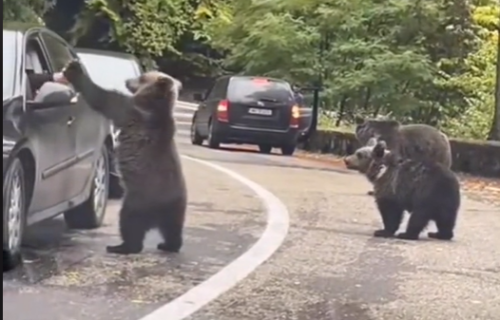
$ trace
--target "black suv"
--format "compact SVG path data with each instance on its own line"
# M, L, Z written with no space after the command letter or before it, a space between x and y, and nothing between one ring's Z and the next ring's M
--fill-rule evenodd
M198 93L194 95L194 99L200 103L193 117L191 129L191 140L194 145L201 145L206 138L210 148L218 148L221 143L257 144L262 153L270 153L273 147L279 147L284 155L292 155L295 150L300 132L299 128L300 122L300 109L295 101L292 89L288 82L281 80L263 77L237 76L225 76L216 80L211 89L204 95Z

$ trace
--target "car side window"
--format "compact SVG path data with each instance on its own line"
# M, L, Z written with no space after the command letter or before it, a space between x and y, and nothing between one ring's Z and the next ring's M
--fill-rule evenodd
M26 44L25 63L25 76L32 73L39 74L45 74L49 73L50 68L43 52L41 44L38 37L35 37L28 39ZM26 81L26 87L25 89L26 93L26 97L28 100L32 100L36 93L32 89L29 81Z
M219 81L218 79L210 91L207 96L207 100L209 100L222 99L224 94L225 88L225 79L220 79Z
M61 40L49 34L45 33L42 36L44 42L51 61L54 72L58 72L62 70L67 64L70 61L74 58L72 53L68 46Z

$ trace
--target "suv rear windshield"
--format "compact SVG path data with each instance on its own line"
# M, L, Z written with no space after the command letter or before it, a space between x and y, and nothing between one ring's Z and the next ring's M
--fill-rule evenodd
M293 101L293 93L290 84L284 81L282 81L264 78L232 78L229 84L228 93L228 99L232 101L249 100L270 100L278 102L289 102Z

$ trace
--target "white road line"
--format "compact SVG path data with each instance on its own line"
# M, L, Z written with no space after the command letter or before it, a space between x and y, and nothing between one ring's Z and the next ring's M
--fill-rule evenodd
M187 135L188 137L191 133L190 132L190 130L188 130L176 129L176 134L183 135Z
M258 184L233 171L213 163L188 156L183 155L182 157L207 166L226 174L250 188L263 202L267 210L267 226L260 238L250 249L210 278L179 297L154 311L139 320L181 320L188 317L230 289L253 272L259 266L273 255L283 242L288 232L289 226L289 214L285 205L275 196L270 192Z
M180 121L176 120L175 123L178 125L186 125L191 126L192 122L190 121Z
M176 106L176 107L183 108L191 110L196 110L198 105L198 104L186 102L184 101L179 101L178 99Z
M187 118L191 119L193 117L193 113L185 112L178 112L174 111L174 117Z

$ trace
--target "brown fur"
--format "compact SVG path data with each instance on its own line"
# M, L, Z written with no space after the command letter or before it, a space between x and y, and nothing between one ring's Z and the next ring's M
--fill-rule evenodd
M88 102L91 107L113 121L114 125L120 130L116 152L117 162L125 192L122 208L120 212L120 231L123 243L117 246L107 246L108 252L124 254L141 252L143 248L143 242L146 232L152 228L158 228L163 236L165 242L158 245L159 250L178 252L182 245L182 233L187 203L187 192L181 164L174 139L175 129L173 110L180 86L179 81L163 73L156 71L149 72L136 79L127 80L126 85L133 95L129 96L113 90L106 90L94 84L83 71L80 63L73 60L64 71L65 76Z
M436 223L439 232L429 232L428 237L445 240L451 240L454 236L453 232L460 205L460 185L457 177L450 169L441 164L429 161L419 161L400 157L395 153L388 151L384 141L379 141L372 151L372 160L365 174L368 179L374 186L374 194L378 208L383 220L384 229L375 231L374 236L379 237L392 237L398 229L401 223L404 211L408 211L411 215L406 231L397 235L399 239L417 240L419 235L431 220Z
M449 141L446 135L434 127L422 124L417 124L401 125L398 121L392 120L362 119L357 119L356 136L362 146L366 145L370 138L374 137L378 140L384 140L387 144L388 149L393 152L397 152L399 156L417 160L439 162L450 169L452 162L451 149Z

